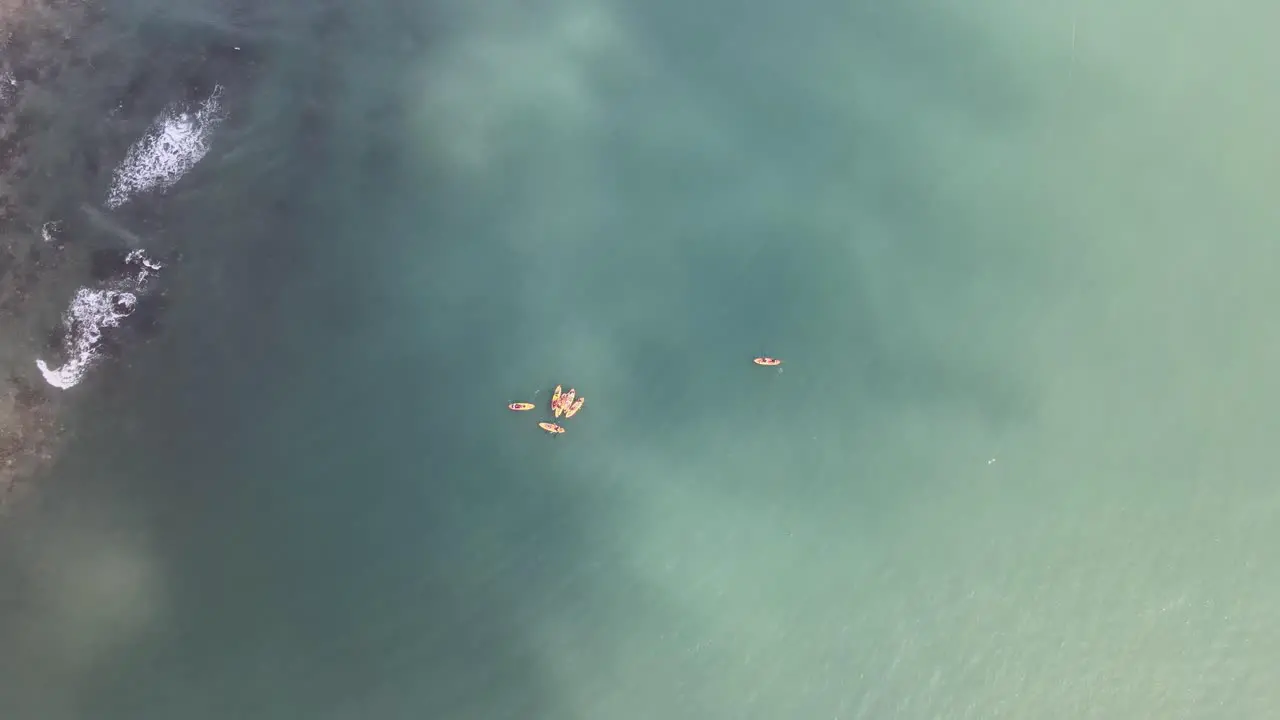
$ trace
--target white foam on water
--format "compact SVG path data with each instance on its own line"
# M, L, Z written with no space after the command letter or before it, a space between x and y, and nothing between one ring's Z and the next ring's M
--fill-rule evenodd
M147 281L164 266L146 256L144 250L133 250L126 257L126 263L140 268L137 272L105 287L94 288L84 287L78 290L64 315L63 324L65 330L64 345L67 361L59 367L51 367L42 359L36 359L37 367L50 385L62 389L68 389L78 384L97 360L104 329L119 326L121 320L131 315L137 307L139 293L143 291Z
M130 252L125 259L126 264L131 264L139 266L141 268L135 277L135 281L140 288L150 277L157 273L164 265L147 257L143 250L138 249Z
M224 118L221 103L222 87L217 85L211 95L193 112L178 106L172 106L159 116L146 134L131 147L126 157L116 169L106 203L108 208L118 208L139 193L166 189L172 186L208 153L212 133Z
M37 359L37 365L47 382L54 387L68 389L79 383L97 356L96 349L101 339L103 327L117 327L120 320L132 313L137 301L135 294L103 289L80 288L72 301L65 317L64 325L68 330L66 342L69 360L60 367L51 368L41 359Z
M17 96L18 92L18 83L13 73L7 72L0 73L0 106L6 107L12 103Z

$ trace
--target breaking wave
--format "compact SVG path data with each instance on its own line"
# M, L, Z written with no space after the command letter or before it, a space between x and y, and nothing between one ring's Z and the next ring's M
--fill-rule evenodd
M221 86L216 86L210 96L193 110L179 105L172 106L156 118L150 130L131 147L125 159L116 169L106 203L107 208L118 208L140 193L169 188L201 160L209 151L211 133L224 119L221 99L223 90Z
M210 96L193 109L180 103L172 105L156 118L147 133L131 146L125 158L116 168L105 205L109 208L118 208L140 193L168 189L209 153L211 134L225 118L221 102L223 87L215 86ZM65 363L53 368L43 358L35 361L45 380L53 387L68 389L77 385L99 358L105 330L117 327L137 309L139 297L145 290L148 280L163 267L136 246L123 258L129 274L101 286L83 287L77 291L63 317ZM60 223L50 222L42 226L41 233L45 242L52 242L60 229ZM112 225L103 214L86 205L91 220L98 224ZM136 235L111 227L135 245L140 241Z
M78 290L63 317L64 338L63 347L67 359L60 367L51 367L42 359L37 359L36 363L45 380L53 387L68 389L78 384L99 357L104 329L117 327L136 310L140 294L146 289L147 281L162 268L161 264L149 258L143 250L132 250L125 258L125 264L131 268L131 274L101 287L83 287Z

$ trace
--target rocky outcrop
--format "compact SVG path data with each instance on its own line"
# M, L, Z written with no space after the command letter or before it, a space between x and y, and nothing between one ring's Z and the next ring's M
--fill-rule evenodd
M39 144L53 89L62 71L83 61L75 52L75 36L90 20L86 4L61 0L0 0L0 517L10 512L29 491L28 481L53 458L61 432L60 414L65 402L45 385L31 359L49 344L48 330L66 302L59 294L66 291L59 271L78 262L75 253L66 253L64 222L45 216L48 209L25 201L33 171L28 154Z

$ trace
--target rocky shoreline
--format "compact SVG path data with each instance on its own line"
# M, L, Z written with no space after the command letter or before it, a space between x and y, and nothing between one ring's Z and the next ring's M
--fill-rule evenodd
M90 5L69 0L0 0L0 239L0 517L12 511L19 501L30 496L30 481L48 467L66 438L73 401L45 363L73 374L76 382L85 368L75 366L88 336L95 355L109 348L112 338L102 336L102 327L114 327L137 308L143 285L159 268L138 246L139 237L100 209L112 181L112 166L153 120L157 99L148 97L134 112L121 111L120 89L106 81L120 62L129 70L138 59L122 58L112 42L127 48L127 38L112 35ZM85 316L99 304L98 318Z
M165 230L184 190L170 188L210 152L213 135L236 137L238 121L263 61L272 27L295 22L275 10L258 18L255 5L234 3L194 20L179 8L113 16L87 0L0 0L0 517L30 494L30 480L49 466L70 436L74 406L93 393L68 393L89 368L123 350L122 345L150 335L165 301L162 269L183 253L182 238ZM283 142L306 142L285 117L276 119ZM314 13L310 6L298 6L298 22ZM199 193L201 180L185 186Z
M90 19L87 5L59 0L26 1L0 0L0 233L0 467L0 517L8 513L30 493L30 480L52 461L64 432L62 418L66 399L45 384L32 360L48 343L51 316L64 301L66 269L82 266L83 260L61 242L60 224L42 216L44 211L22 202L34 177L27 155L41 127L39 120L48 104L51 85L65 68L77 63L73 40Z

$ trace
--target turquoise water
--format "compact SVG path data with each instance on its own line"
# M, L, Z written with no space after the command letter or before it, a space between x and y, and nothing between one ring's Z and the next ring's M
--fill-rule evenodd
M264 60L230 136L200 167L200 186L167 206L165 231L185 254L171 271L163 332L80 391L90 407L30 537L19 658L9 663L21 718L707 718L1266 717L1280 699L1271 682L1280 581L1264 549L1275 541L1273 459L1277 215L1265 190L1276 173L1258 154L1279 115L1260 68L1276 66L1261 8L1209 20L1189 4L1119 10L1087 1L1039 11L991 1L960 11L817 2L733 7L670 2L386 3L317 22L325 44L292 36ZM535 428L554 384L573 386L589 401L556 439ZM785 359L780 371L750 364L761 353ZM538 414L506 411L516 400L538 401Z

